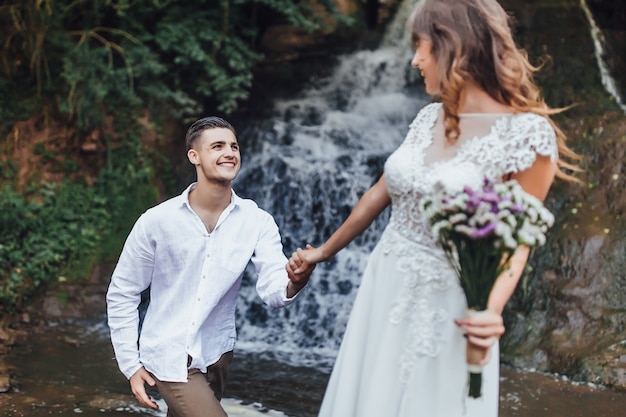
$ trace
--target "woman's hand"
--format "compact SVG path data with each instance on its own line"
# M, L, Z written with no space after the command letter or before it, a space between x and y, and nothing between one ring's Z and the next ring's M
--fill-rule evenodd
M298 248L292 255L289 260L289 265L293 270L295 274L300 274L310 270L314 269L316 264L329 258L324 252L321 247L316 248L309 244L307 244L305 250Z
M455 319L455 323L461 328L466 336L469 343L477 347L484 349L483 359L480 361L480 365L485 365L490 359L489 354L491 346L497 342L505 330L502 317L501 315L491 310L487 309L476 315L469 315L461 319Z

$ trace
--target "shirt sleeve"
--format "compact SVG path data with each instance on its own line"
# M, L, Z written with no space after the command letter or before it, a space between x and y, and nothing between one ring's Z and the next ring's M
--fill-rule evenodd
M547 156L553 161L558 160L558 149L555 131L549 121L544 117L531 113L520 115L511 129L511 141L510 152L504 166L504 173L514 173L523 171L531 167L534 163L538 155Z
M256 289L261 299L268 305L272 307L280 307L285 306L293 302L302 293L301 289L293 298L287 298L287 287L289 280L285 267L288 261L284 254L278 227L270 214L263 212L264 214L262 223L260 228L259 237L251 260L255 267L258 276L257 278Z
M108 322L111 334L111 339L120 371L129 379L142 366L139 355L138 343L139 335L139 314L138 309L141 299L141 292L148 288L150 284L154 267L154 247L146 231L146 217L144 213L138 220L128 236L110 282L106 297Z

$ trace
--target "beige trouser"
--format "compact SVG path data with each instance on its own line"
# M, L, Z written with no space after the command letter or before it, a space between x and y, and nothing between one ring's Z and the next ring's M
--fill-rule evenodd
M233 352L231 351L223 354L217 362L209 367L206 374L197 369L188 369L188 382L169 382L161 381L155 378L158 390L168 406L167 417L228 417L220 403L224 390L227 373L233 357Z

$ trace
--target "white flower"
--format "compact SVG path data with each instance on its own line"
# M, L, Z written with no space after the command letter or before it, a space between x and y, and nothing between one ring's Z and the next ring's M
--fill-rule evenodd
M531 206L526 211L526 213L529 218L531 222L535 223L539 218L539 214L536 208Z
M504 219L510 216L512 216L511 212L507 209L506 208L504 209L500 209L497 214L496 212L496 217L500 220Z
M501 200L503 201L499 202L498 207L499 210L504 210L510 208L513 204L514 203L510 200Z
M552 226L555 220L554 216L549 210L544 207L542 207L539 212L541 218L548 226Z
M511 227L506 223L504 222L498 222L494 231L495 234L499 236L510 235L511 235L512 231Z
M455 224L463 222L468 219L468 216L464 213L456 213L451 216L450 215L449 222L454 225L456 225Z
M445 220L441 220L434 224L432 228L432 232L434 236L438 236L441 230L447 230L451 229L451 225L449 221Z
M477 212L469 219L469 224L472 226L480 226L485 225L489 223L497 222L498 220L496 214L492 213L486 204L481 203L478 208Z
M542 233L537 235L537 241L539 246L540 246L544 245L546 241L546 237L545 234Z
M503 236L505 246L510 249L512 250L518 247L518 242L511 236L505 236L507 235Z
M471 237L476 231L477 229L474 227L470 227L464 224L458 224L453 227L453 230L457 232Z

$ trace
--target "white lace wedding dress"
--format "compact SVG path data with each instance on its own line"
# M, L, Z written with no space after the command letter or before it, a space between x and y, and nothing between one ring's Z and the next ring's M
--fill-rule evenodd
M467 369L465 351L466 342L460 329L454 324L453 319L465 315L466 301L456 275L433 237L420 209L420 200L431 191L436 181L451 189L460 189L466 184L479 184L484 176L500 179L508 174L524 170L533 164L538 154L557 159L557 150L554 130L546 119L534 114L461 114L461 135L453 153L444 146L441 104L433 103L423 108L412 123L404 141L385 163L385 179L392 202L392 213L389 223L368 262L328 386L321 407L319 417L492 417L498 415L499 377L498 346L493 347L491 360L483 372L482 398L467 398Z

